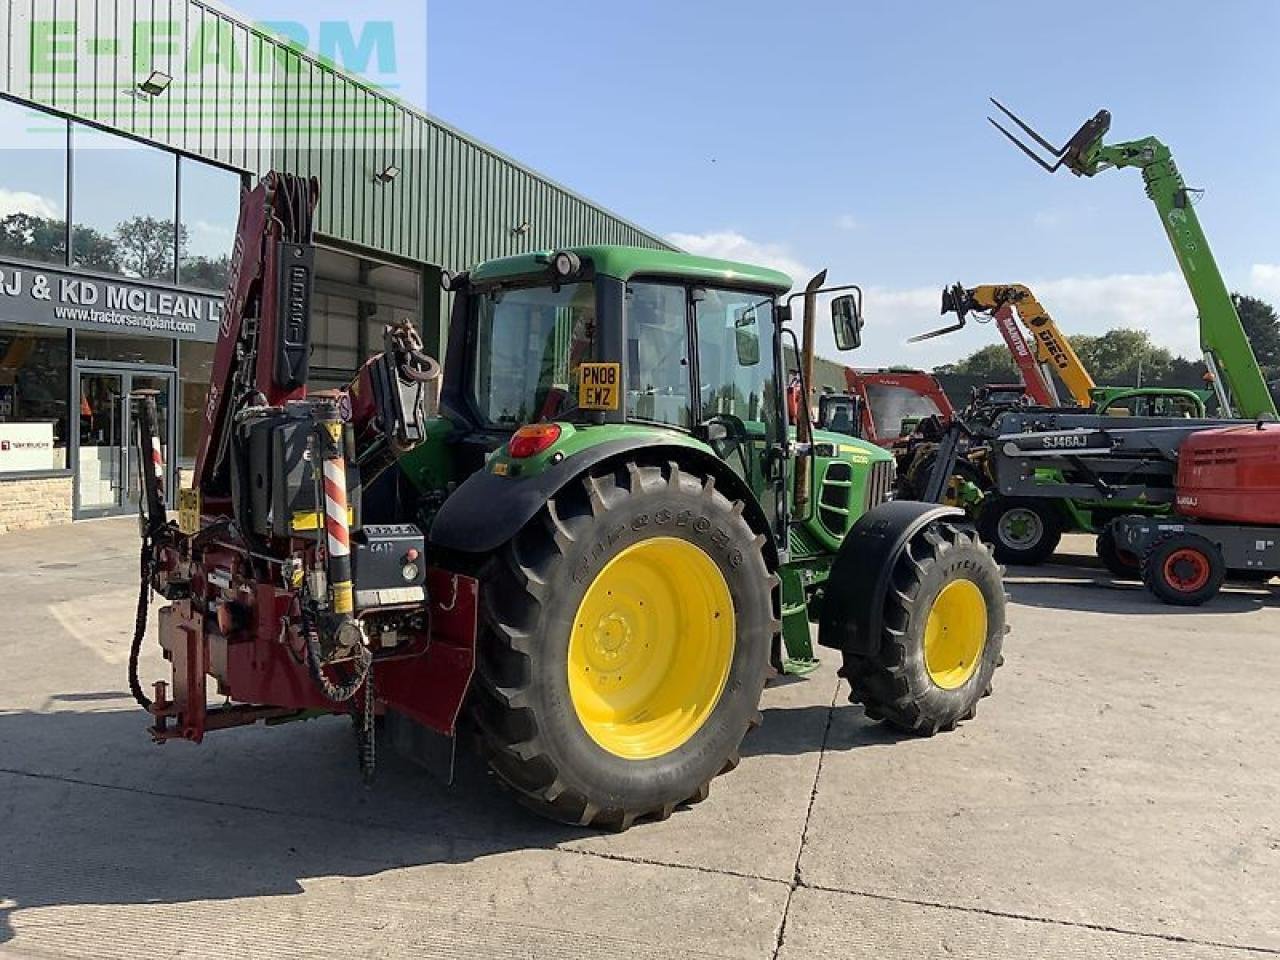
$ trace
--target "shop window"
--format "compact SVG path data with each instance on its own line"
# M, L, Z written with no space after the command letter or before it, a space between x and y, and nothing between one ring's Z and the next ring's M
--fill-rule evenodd
M174 282L178 240L175 220L177 155L121 137L73 124L71 135L72 159L72 262L77 266L128 277Z
M68 336L65 331L34 328L0 327L0 473L64 469L67 465L68 398L70 393Z
M212 367L216 344L211 343L193 342L181 342L179 346L179 359L178 368L180 401L179 418L179 467L190 468L194 463L208 387L212 379Z
M0 99L0 212L0 255L47 263L65 264L67 259L66 212L67 178L67 121Z
M408 318L420 329L422 312L421 277L419 271L326 248L317 248L315 294L313 299L311 368L313 384L335 386L346 383L366 359L382 350L384 326Z
M77 333L75 339L75 355L78 360L120 363L141 363L168 366L173 365L173 341L165 337L135 337Z
M226 285L230 255L237 225L242 181L240 174L186 158L179 158L180 189L179 280L181 284L222 292Z

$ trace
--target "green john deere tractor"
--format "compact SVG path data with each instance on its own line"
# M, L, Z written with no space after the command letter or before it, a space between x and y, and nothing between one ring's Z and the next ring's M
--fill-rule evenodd
M665 251L613 246L592 246L492 260L444 281L455 298L439 419L428 422L428 440L399 459L433 563L480 580L476 671L467 706L490 767L526 804L558 820L620 828L704 797L711 779L735 766L742 737L759 721L758 703L771 667L801 674L816 665L809 626L818 623L818 643L840 652L842 674L869 716L926 737L972 717L1000 661L1006 609L1000 570L957 509L890 499L894 469L889 453L853 437L815 430L812 413L793 391L790 418L783 346L790 314L790 278L773 270ZM861 319L859 292L834 299L831 314L841 348L858 345ZM817 283L805 295L805 353L811 359Z

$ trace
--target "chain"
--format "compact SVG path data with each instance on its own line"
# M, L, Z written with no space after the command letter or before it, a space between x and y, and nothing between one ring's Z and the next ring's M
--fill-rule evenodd
M374 676L372 668L367 671L364 687L362 728L358 733L358 754L362 777L366 785L371 785L375 773L376 765L375 709Z
M354 677L345 683L335 683L325 675L322 664L323 660L318 634L311 619L305 596L300 601L302 629L306 639L309 671L313 680L327 698L336 703L344 703L352 699L371 674L372 653L365 645L359 645L358 652L359 665Z

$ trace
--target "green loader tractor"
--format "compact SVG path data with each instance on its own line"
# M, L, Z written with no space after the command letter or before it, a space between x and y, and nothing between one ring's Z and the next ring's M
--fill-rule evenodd
M1006 628L1002 572L958 509L892 499L894 465L887 451L847 435L816 430L807 402L789 417L784 338L804 357L791 328L791 278L772 270L672 252L616 246L590 246L493 260L444 281L454 300L439 418L427 421L426 440L399 458L397 501L428 534L428 562L479 582L476 664L465 707L492 771L523 803L556 820L620 829L704 798L711 779L737 765L741 741L758 721L761 690L774 671L805 673L816 664L810 633L841 658L840 674L869 717L926 737L969 719L990 688ZM831 310L838 344L849 348L861 341L860 291L835 298ZM802 317L811 358L818 286L811 283Z

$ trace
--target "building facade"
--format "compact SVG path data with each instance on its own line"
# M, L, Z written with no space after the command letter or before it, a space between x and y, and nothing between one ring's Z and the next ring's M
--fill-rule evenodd
M380 346L382 325L408 316L419 324L429 350L442 352L449 305L439 283L441 270L457 271L486 258L563 245L604 242L666 247L663 241L450 127L237 18L220 5L196 0L7 0L0 49L0 531L136 510L137 485L128 397L138 390L157 390L172 488L194 455L199 409L204 402L241 189L270 168L319 177L321 184L312 358L313 382L337 386Z

